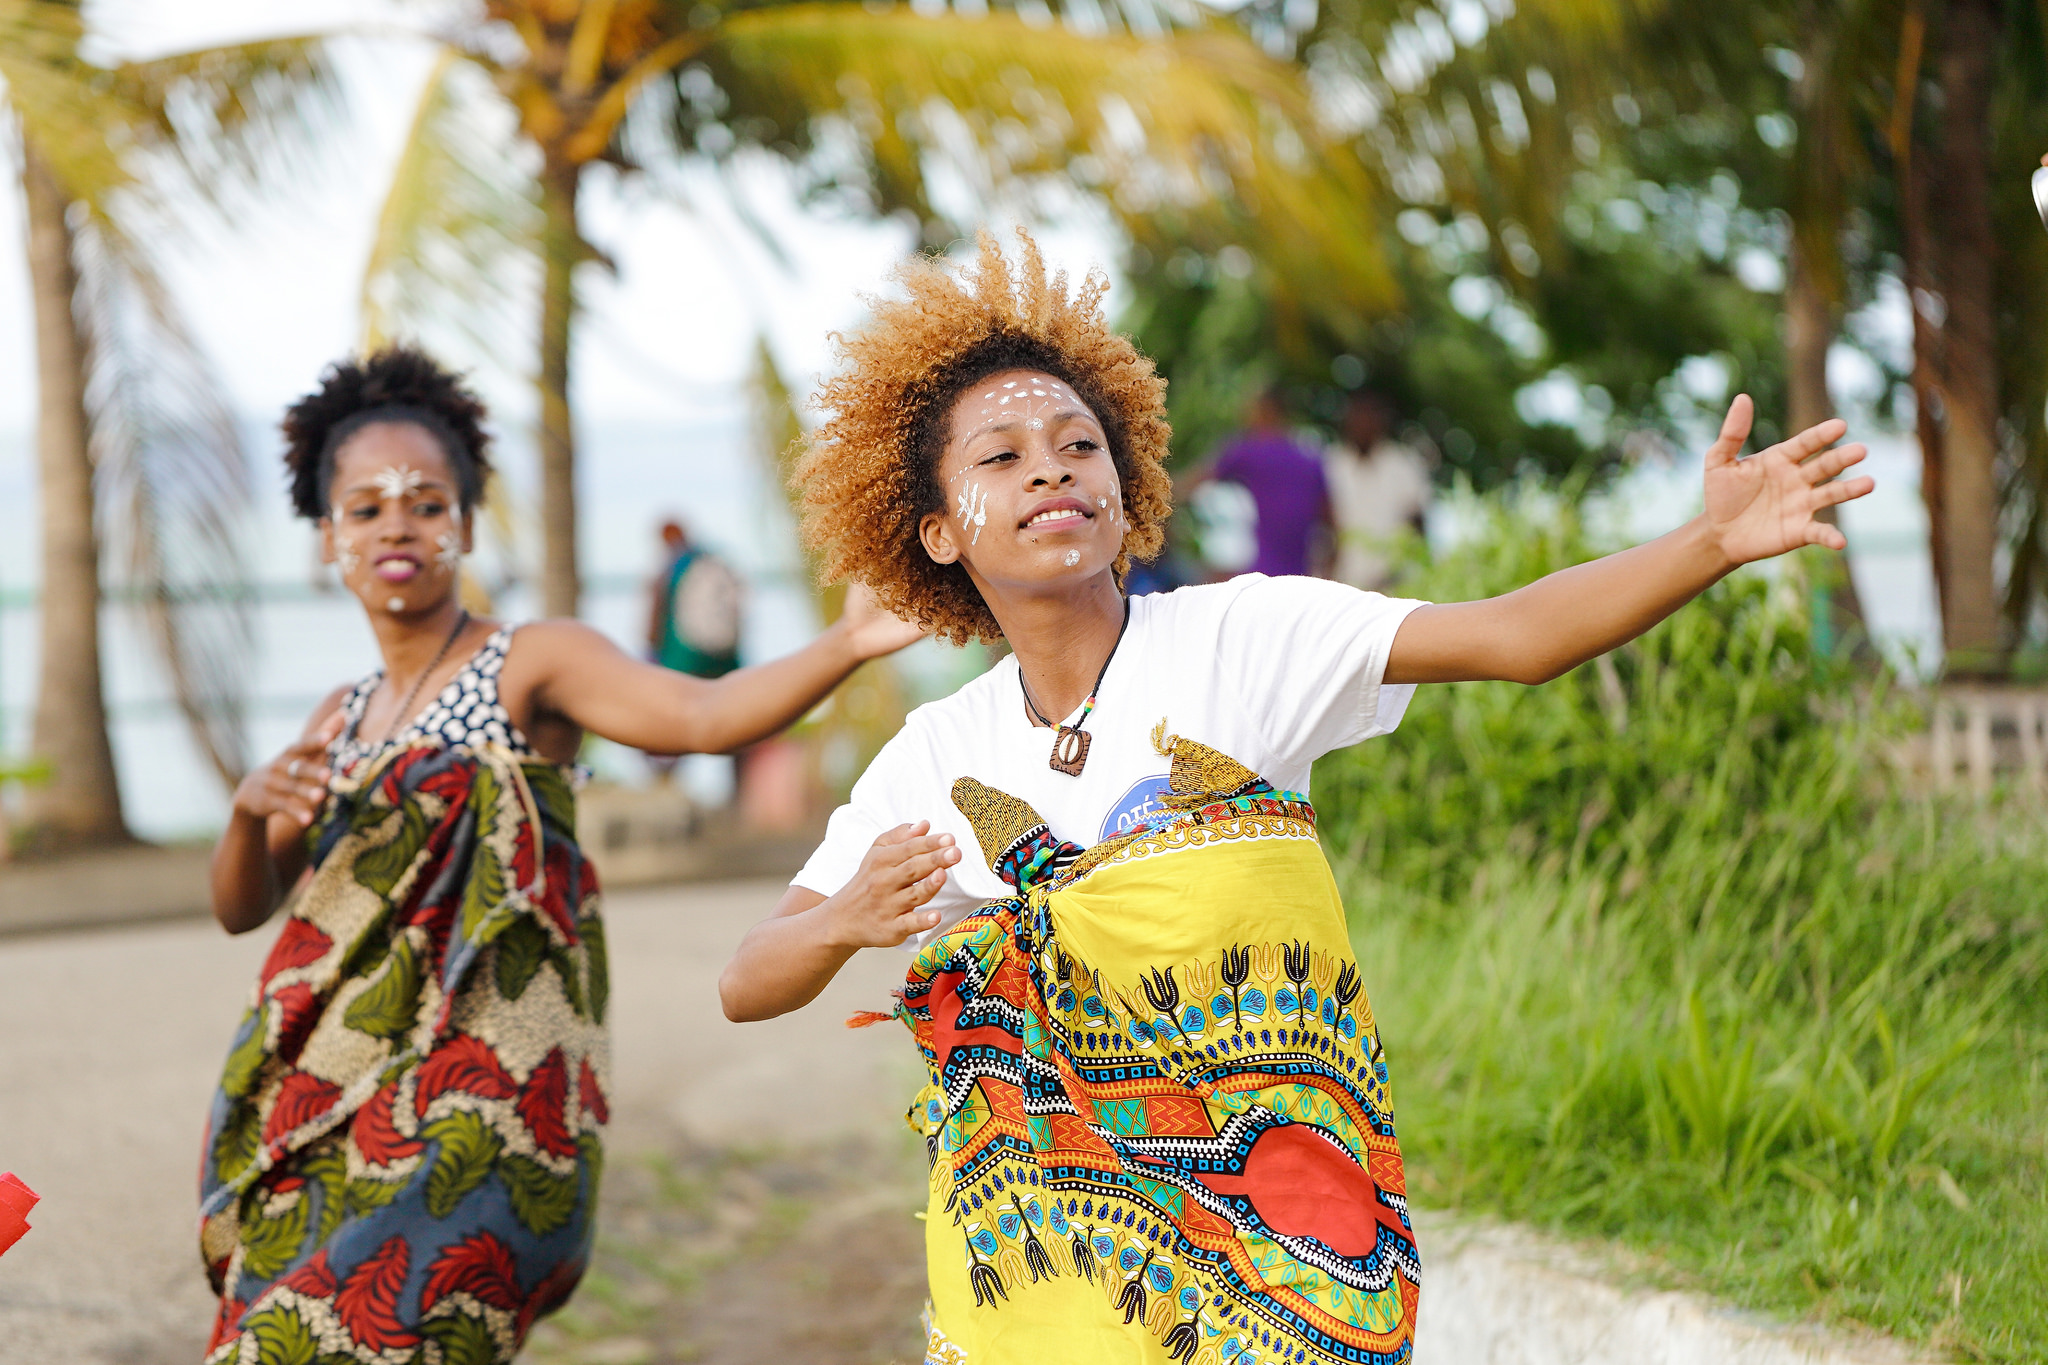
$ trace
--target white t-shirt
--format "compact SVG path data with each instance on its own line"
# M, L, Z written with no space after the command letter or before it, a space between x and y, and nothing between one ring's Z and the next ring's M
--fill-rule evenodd
M1031 724L1012 656L952 695L918 708L872 762L829 823L827 835L792 884L831 896L851 880L878 835L898 825L928 819L936 832L953 833L964 855L930 905L942 912L941 930L982 903L1011 893L989 867L966 819L950 800L953 781L965 775L1028 802L1058 838L1085 847L1118 834L1159 809L1158 797L1168 789L1168 764L1151 739L1157 725L1222 751L1281 789L1307 794L1312 762L1321 755L1395 729L1414 688L1381 683L1395 632L1418 601L1393 599L1319 579L1248 574L1226 582L1131 599L1129 624L1096 694L1098 704L1083 728L1094 737L1078 778L1049 767L1053 731Z

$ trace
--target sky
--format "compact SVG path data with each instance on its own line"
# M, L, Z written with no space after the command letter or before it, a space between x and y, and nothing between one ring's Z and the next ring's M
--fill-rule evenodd
M586 195L586 233L617 265L616 273L585 270L574 391L583 439L584 569L597 581L585 616L631 647L642 618L637 583L652 562L652 523L672 511L705 521L700 533L754 576L759 588L748 629L751 657L770 657L798 644L816 625L795 577L789 527L747 438L747 383L764 336L791 386L805 393L831 361L828 332L859 323L862 295L887 290L887 271L915 245L909 225L833 217L801 207L781 166L764 158L722 178L700 169L680 177L687 205L598 169ZM259 469L275 469L277 415L361 339L357 292L377 211L433 52L422 38L353 38L343 53L347 114L303 175L229 227L163 243L168 278L243 419ZM22 745L34 678L32 611L4 605L35 573L35 523L27 441L35 393L19 201L11 172L0 190L0 753ZM139 631L118 624L107 633L116 747L132 819L148 834L172 835L218 819L217 796L164 701L164 679ZM106 56L147 56L224 42L379 23L415 26L420 9L355 0L98 0L87 7ZM288 738L313 695L365 668L371 645L347 603L318 601L266 610L251 674L257 752ZM1929 641L1933 617L1912 451L1886 441L1872 462L1885 487L1848 513L1850 534L1882 552L1857 563L1867 600L1890 618L1879 629L1898 638ZM252 548L259 580L304 585L311 565L306 529L290 521L278 482L259 476ZM1657 534L1696 507L1699 469L1695 454L1618 489L1614 501L1635 536ZM477 376L506 438L501 453L515 509L531 484L531 389L514 370ZM1116 236L1102 211L1078 204L1060 222L1036 227L1049 258L1075 277L1099 265L1115 278ZM783 248L778 261L734 207L734 193ZM499 605L513 616L534 609L516 593Z
M889 268L915 245L907 225L822 216L798 206L780 166L765 160L738 168L730 183L781 245L787 261L778 263L733 208L727 181L704 171L684 176L688 207L601 169L590 178L585 231L620 266L615 276L586 270L581 281L589 314L580 334L575 394L586 421L660 422L728 415L740 404L758 336L766 336L786 377L802 385L830 363L826 333L859 319L859 294L884 289ZM169 245L170 278L240 409L254 416L273 414L312 384L322 366L359 341L358 288L378 205L433 53L429 42L395 37L353 40L344 56L348 116L313 168L230 231ZM384 23L414 28L420 8L311 0L102 0L87 7L104 55L148 56L216 43ZM18 194L0 194L0 433L21 433L33 419L32 359ZM1041 235L1052 255L1075 271L1112 264L1116 243L1100 214L1085 212ZM487 378L486 387L505 422L528 417L530 398L523 386Z
M699 168L680 177L687 205L598 168L584 198L586 235L616 263L616 273L585 269L573 386L582 444L579 514L589 583L584 616L632 649L645 617L637 585L654 560L653 524L676 512L754 580L745 646L750 657L769 658L799 644L817 625L795 571L792 535L748 435L748 383L764 336L789 384L806 393L831 361L827 332L859 323L862 295L885 291L888 271L916 245L909 225L833 217L801 207L780 164L763 157L723 178ZM257 515L244 540L259 582L303 590L312 566L308 531L289 517L274 464L280 411L316 383L322 367L360 344L358 294L373 224L434 50L428 41L388 36L345 44L346 117L303 174L231 225L161 242L164 272L243 420L256 466ZM11 168L0 188L0 754L22 747L36 678L33 610L7 602L33 581L38 554L28 439L36 398L19 198ZM130 821L148 837L179 837L218 823L223 800L167 705L165 680L141 631L116 608L104 637L116 754ZM148 57L207 45L377 23L417 24L420 7L302 0L102 0L87 7L104 57ZM312 700L375 659L358 614L342 599L273 602L262 611L250 671L254 751L267 752L295 733ZM514 512L530 515L532 391L516 368L524 338L514 338L506 370L476 374L501 434L500 460ZM1037 228L1049 257L1075 275L1113 265L1117 241L1103 214L1078 205L1070 220ZM734 208L733 193L782 248L779 260ZM528 595L512 590L498 604L515 619L535 612ZM949 659L907 663L948 677Z

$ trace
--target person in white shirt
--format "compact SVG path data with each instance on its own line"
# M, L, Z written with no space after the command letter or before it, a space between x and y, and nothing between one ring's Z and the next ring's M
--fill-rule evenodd
M1163 385L1146 359L1103 322L1099 275L1071 294L1026 238L1019 267L986 234L966 271L915 261L898 274L908 298L877 302L867 327L840 340L842 367L817 399L828 415L796 470L808 536L829 575L865 582L888 609L951 639L1006 640L1010 656L951 696L919 708L870 765L772 916L747 934L719 983L728 1018L760 1020L804 1006L860 948L911 944L917 951L899 1011L924 1049L932 1080L911 1113L933 1152L930 1360L1188 1360L1202 1341L1260 1341L1260 1359L1406 1361L1418 1279L1379 1044L1314 830L1307 789L1317 756L1394 730L1418 683L1494 678L1538 685L1641 634L1741 563L1843 539L1813 513L1870 491L1869 478L1835 479L1864 455L1835 420L1743 459L1751 400L1737 397L1706 460L1704 513L1663 537L1485 601L1426 605L1314 579L1253 576L1132 600L1121 589L1128 564L1158 552L1169 511Z
M1330 576L1337 581L1368 590L1381 590L1392 581L1396 556L1403 541L1422 534L1433 491L1429 463L1415 447L1394 437L1396 410L1390 398L1374 388L1361 388L1346 397L1339 440L1324 453L1325 474L1337 544Z

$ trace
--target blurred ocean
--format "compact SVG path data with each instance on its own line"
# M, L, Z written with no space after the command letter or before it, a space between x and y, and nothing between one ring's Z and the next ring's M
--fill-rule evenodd
M803 643L819 625L799 572L791 522L758 457L742 403L690 423L590 422L583 434L582 524L587 619L635 654L641 650L647 580L659 562L656 526L673 514L746 576L751 585L743 649L749 661L774 657ZM271 424L249 426L256 500L244 532L250 574L261 592L249 672L251 754L266 756L293 738L320 696L376 666L374 646L359 608L316 562L311 530L288 515ZM136 608L116 601L105 611L103 633L113 740L128 816L137 833L152 839L204 838L224 821L228 795L188 739ZM1878 438L1867 467L1880 481L1876 494L1845 509L1853 571L1872 625L1896 661L1932 657L1939 637L1917 481L1918 452L1907 439ZM0 753L18 757L26 751L36 677L35 584L37 548L33 473L25 434L0 435ZM1698 508L1698 462L1685 458L1636 469L1590 513L1615 538L1642 538L1674 526ZM500 435L498 491L516 528L510 546L490 534L473 564L487 587L498 588L520 555L536 561L538 538L530 526L531 444L514 431ZM927 643L904 655L914 694L934 697L965 680L974 665L957 651ZM645 774L634 754L597 744L590 759L600 772L631 781ZM499 615L520 621L537 610L532 593L515 585L496 594ZM726 777L713 760L691 770L693 786L713 797ZM1447 503L1432 518L1432 539L1456 538L1459 517Z

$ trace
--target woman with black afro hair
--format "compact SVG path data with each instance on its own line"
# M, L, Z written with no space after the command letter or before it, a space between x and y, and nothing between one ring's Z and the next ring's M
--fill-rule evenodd
M515 627L472 616L458 601L459 570L490 475L484 407L459 380L418 349L398 347L334 365L284 419L293 505L319 528L323 555L362 604L378 643L382 667L321 701L299 741L242 782L211 868L215 916L231 934L262 926L292 891L289 913L232 1048L211 1113L202 1171L202 1252L221 1302L208 1365L316 1357L323 1362L510 1362L535 1318L566 1299L587 1261L607 1099L606 960L596 880L576 843L571 768L586 730L652 753L724 752L774 733L802 716L862 662L906 645L919 634L856 591L840 621L793 655L709 682L634 661L594 629L566 619Z

